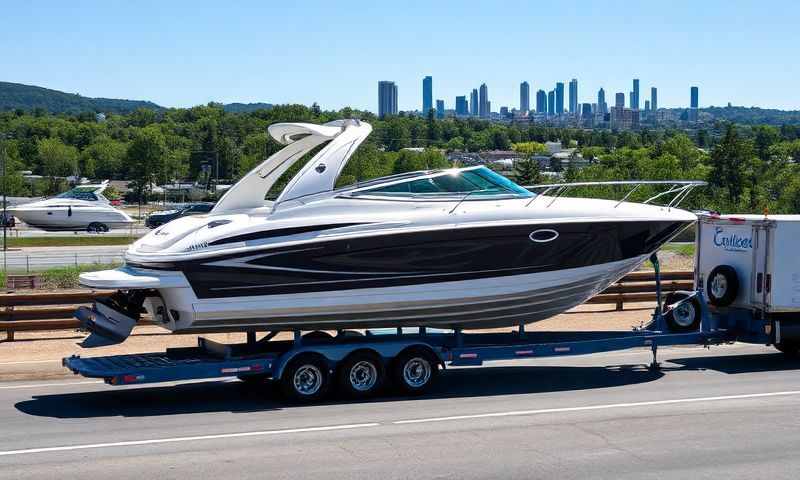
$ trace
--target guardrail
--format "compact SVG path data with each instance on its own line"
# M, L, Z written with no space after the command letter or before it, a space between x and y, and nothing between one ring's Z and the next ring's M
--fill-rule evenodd
M78 320L72 316L78 305L93 303L98 298L111 295L113 291L94 291L84 290L65 292L33 292L0 294L0 331L6 331L7 341L13 341L15 331L40 331L70 329L76 329L80 326ZM617 310L623 310L625 303L656 301L655 282L654 272L634 272L586 302L590 304L615 304ZM662 272L662 289L664 293L677 290L691 290L693 286L691 271ZM151 324L150 320L145 317L142 324Z

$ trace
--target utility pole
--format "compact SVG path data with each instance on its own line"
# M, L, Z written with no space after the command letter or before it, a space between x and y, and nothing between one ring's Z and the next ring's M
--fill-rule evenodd
M7 272L7 226L8 222L7 205L7 179L6 170L7 160L5 143L7 136L5 133L0 136L0 149L2 149L2 161L3 189L3 273Z

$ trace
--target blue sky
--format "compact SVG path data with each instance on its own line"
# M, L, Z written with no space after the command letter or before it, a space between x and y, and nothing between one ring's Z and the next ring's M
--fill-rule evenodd
M393 80L398 83L400 109L421 109L421 79L426 74L434 77L434 98L443 98L450 109L455 98L486 82L494 111L503 105L518 106L518 85L526 79L534 90L551 90L556 82L578 78L580 102L595 102L597 89L604 86L609 103L615 92L630 92L632 77L641 78L641 102L648 98L651 85L659 88L659 106L687 106L690 85L700 86L700 106L725 104L800 109L800 54L800 4L792 1L718 1L714 0L622 2L481 1L324 2L232 1L10 1L0 3L0 80L38 85L94 97L148 99L165 106L192 106L213 100L227 102L319 103L323 108L358 107L376 111L378 80Z

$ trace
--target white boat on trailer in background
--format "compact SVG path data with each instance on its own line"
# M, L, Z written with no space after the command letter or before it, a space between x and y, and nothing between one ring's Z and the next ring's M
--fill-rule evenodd
M102 193L108 185L108 181L98 184L79 185L68 191L51 198L8 208L8 212L21 220L29 226L49 231L74 231L107 232L112 228L125 227L135 222L129 215L113 206L110 202Z

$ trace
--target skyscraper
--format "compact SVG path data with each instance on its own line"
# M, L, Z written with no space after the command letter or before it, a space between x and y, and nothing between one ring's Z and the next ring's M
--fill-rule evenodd
M457 116L465 116L469 114L468 109L468 105L467 101L466 96L457 96L455 99L455 108Z
M555 96L556 94L555 101L556 102L555 109L556 114L562 114L564 111L564 84L561 82L556 83Z
M392 115L396 115L398 112L398 88L394 81L379 81L379 99L378 114L380 118Z
M573 78L569 83L569 111L574 115L578 115L578 83L577 79Z
M422 114L425 118L433 107L432 80L432 76L427 76L423 78L423 93L422 110Z
M624 108L625 104L625 97L624 93L620 92L617 92L615 96L615 107L618 108Z
M692 122L698 122L699 95L699 90L697 86L692 86L690 90L690 107L688 120Z
M479 112L479 98L477 89L473 89L470 96L469 106L470 108L470 114L473 116L477 116Z
M523 81L520 85L520 111L521 111L526 113L530 111L530 92L529 85L527 81Z
M490 115L490 105L488 97L488 87L484 82L479 88L479 116L483 118L488 118Z
M605 93L603 88L599 88L597 96L597 108L598 112L603 114L607 113L607 107L605 97Z
M639 86L639 79L633 79L633 91L631 95L631 108L637 110L639 109L640 102L638 101L640 100L639 93L640 93Z
M536 113L547 113L547 95L546 91L539 89L536 94Z
M645 100L644 104L644 108L645 112L649 112L650 110L651 104L649 100Z
M444 118L445 114L445 105L444 100L438 99L436 101L436 117L440 119Z
M657 93L657 88L655 87L651 87L651 98L650 102L651 110L654 112L658 110Z
M556 110L556 94L555 90L551 90L548 94L548 112L550 115L554 115Z

